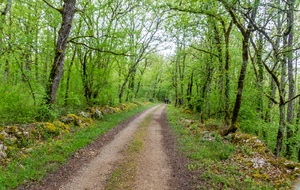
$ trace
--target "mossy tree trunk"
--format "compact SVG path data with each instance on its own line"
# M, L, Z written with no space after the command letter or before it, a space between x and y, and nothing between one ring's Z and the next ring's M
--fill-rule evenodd
M287 124L288 122L287 129L287 140L288 138L286 149L286 156L289 158L293 155L295 147L295 143L293 139L294 135L293 128L292 124L293 124L294 109L293 108L294 102L293 100L288 103L287 114ZM294 8L295 0L289 0L288 3L287 19L288 27L288 32L289 30L288 36L287 49L289 50L293 49L294 37ZM294 77L293 53L292 51L291 51L290 50L287 54L288 75L288 86L289 84L288 98L291 99L295 96Z
M70 64L68 69L66 83L66 87L65 96L64 105L67 106L68 104L69 95L70 81L72 69L73 63L74 65L77 50L75 49L77 49L76 46L72 56Z
M238 128L238 119L239 111L241 106L243 89L244 87L244 82L246 75L247 67L249 59L249 41L251 37L253 30L252 22L254 22L256 17L257 10L260 3L260 0L255 0L253 7L251 12L248 13L251 15L246 15L246 18L248 21L246 28L243 24L238 18L232 8L225 1L221 0L219 0L225 7L226 9L229 13L234 23L238 28L242 34L243 38L242 45L242 64L238 81L238 84L236 97L233 111L232 113L231 124L229 128L223 131L223 135L225 136L229 134L230 133L235 133Z
M140 69L140 78L138 80L137 88L135 92L135 96L133 97L138 98L139 91L141 86L142 79L145 72L150 63L150 62L146 57L145 62L145 63L142 69Z
M224 99L224 107L225 113L224 120L225 126L229 126L230 124L230 84L229 69L230 57L229 50L230 34L232 29L233 23L231 20L230 23L227 29L227 30L224 22L222 22L224 32L225 40L225 67L224 65L225 73L225 80Z
M12 0L7 0L7 2L3 11L1 11L0 20L0 55L2 54L3 48L4 28L4 27L6 20L6 16L10 11L12 4ZM8 82L9 72L9 66L10 64L8 59L6 59L5 62L4 78L6 82ZM9 51L11 48L9 43L8 48ZM8 38L9 40L10 38L10 34Z
M193 108L193 106L191 102L192 95L193 89L194 77L194 73L193 70L190 76L188 82L187 91L186 95L187 93L187 104L189 109L192 110Z
M76 0L65 0L63 6L62 10L60 12L62 16L62 21L60 29L58 33L55 50L55 56L54 61L52 66L46 91L46 104L51 105L55 102L56 95L60 81L61 78L63 73L64 65L65 54L69 35L71 30L73 18L76 10L75 6L76 4Z

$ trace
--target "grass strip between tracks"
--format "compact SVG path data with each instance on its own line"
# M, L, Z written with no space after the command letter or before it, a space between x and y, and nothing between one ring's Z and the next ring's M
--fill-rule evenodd
M110 190L117 190L119 189L128 190L133 188L136 172L136 165L139 154L143 149L144 145L144 140L147 130L147 129L151 122L153 117L154 112L151 112L145 119L138 127L138 128L132 139L129 143L127 148L125 151L125 158L122 162L118 164L112 173L110 178L109 178L105 189Z

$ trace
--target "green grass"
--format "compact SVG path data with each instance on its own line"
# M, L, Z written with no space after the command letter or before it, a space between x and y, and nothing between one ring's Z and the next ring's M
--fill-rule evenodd
M19 185L31 181L38 181L42 179L48 172L54 171L67 161L67 160L72 154L74 152L84 147L103 134L115 126L119 123L129 118L147 108L151 106L149 105L147 106L143 106L129 111L116 114L107 115L101 120L96 122L90 127L79 130L74 133L64 135L63 138L54 140L50 139L44 143L39 145L31 151L31 152L20 157L16 157L5 167L0 167L0 190L11 189L15 188Z
M181 117L190 119L196 116L185 114L179 110L170 105L167 110L171 128L177 137L178 144L181 152L189 158L189 162L187 166L188 169L194 172L194 177L193 185L195 189L267 189L274 189L273 185L269 183L261 183L255 180L250 176L245 175L238 163L232 163L231 159L233 156L237 148L227 141L223 139L216 132L212 132L216 140L210 141L204 140L202 136L198 134L194 134L186 127L181 126L180 121Z
M133 184L136 176L136 165L139 154L142 149L143 149L144 145L144 139L146 132L146 130L150 123L153 117L153 114L148 115L145 119L139 126L136 133L134 134L133 138L128 145L127 149L125 153L125 159L115 168L107 182L105 189L110 190L117 190L121 189L125 190L129 190L133 188Z

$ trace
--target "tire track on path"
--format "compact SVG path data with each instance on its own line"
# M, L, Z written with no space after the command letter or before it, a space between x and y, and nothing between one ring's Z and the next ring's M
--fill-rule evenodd
M160 120L162 114L166 106L163 106L158 109L154 113L152 121L148 127L144 141L144 148L140 154L137 163L136 179L135 180L134 190L165 190L169 189L169 183L172 174L172 170L169 159L164 150L163 143L162 127Z
M156 106L149 109L143 113L138 117L128 124L127 127L120 131L110 143L102 147L100 153L90 162L85 165L65 184L58 189L63 190L81 190L86 189L101 190L105 189L106 181L113 169L116 162L123 159L125 155L122 155L122 152L126 147L128 143L131 139L140 123L146 118L145 117L160 106Z

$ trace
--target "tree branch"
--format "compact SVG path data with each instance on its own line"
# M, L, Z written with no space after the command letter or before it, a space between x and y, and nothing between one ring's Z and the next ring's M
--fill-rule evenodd
M11 8L12 0L8 0L8 1L4 10L5 11L1 11L1 15L4 16L9 12Z
M92 38L97 39L95 36L91 35L87 36L77 36L72 38L68 40L68 42L75 41L73 40L84 38Z
M47 1L45 0L42 1L48 5L48 6L57 11L61 14L63 13L62 9L59 9L55 7Z
M237 17L227 3L228 2L226 2L223 0L217 0L223 4L225 8L229 13L234 23L239 29L240 31L243 35L243 37L246 33L246 30L244 26L238 21Z
M125 53L119 53L107 50L103 50L98 48L92 47L84 43L73 41L75 40L72 40L68 41L76 45L81 45L88 48L89 49L100 52L109 53L115 55L132 56Z
M292 101L297 98L300 97L300 94L297 95L290 99L286 101L285 100L285 104L290 103L288 102Z
M203 49L197 48L191 45L188 46L194 49L208 54L212 55L216 57L218 57L218 55L213 53L213 52L208 51Z
M264 92L263 93L275 104L279 104L274 98Z

